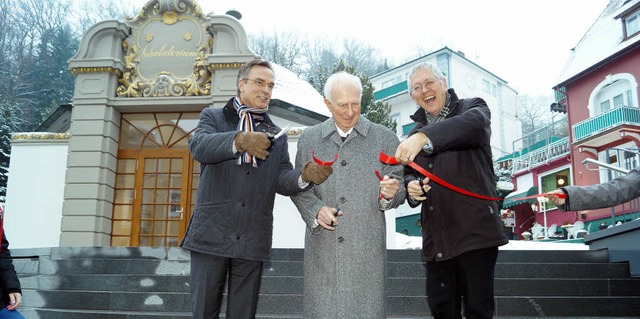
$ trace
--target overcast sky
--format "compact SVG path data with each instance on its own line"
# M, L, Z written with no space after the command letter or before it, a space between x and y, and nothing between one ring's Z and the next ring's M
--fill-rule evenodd
M206 13L222 14L233 8L242 14L241 22L249 35L275 31L293 31L305 36L315 36L331 39L350 36L380 49L381 54L396 65L417 57L419 47L424 52L429 52L445 47L464 52L466 57L504 80L521 94L552 95L551 87L555 85L571 50L579 41L606 6L610 0L548 0L528 1L506 0L462 0L420 1L400 0L387 2L338 0L306 1L204 0L196 1ZM142 5L148 1L137 0Z

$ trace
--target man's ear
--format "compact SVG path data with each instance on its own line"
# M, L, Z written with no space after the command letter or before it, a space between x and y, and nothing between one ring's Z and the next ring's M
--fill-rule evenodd
M324 98L324 102L326 106L327 106L330 111L332 111L332 103L326 98Z

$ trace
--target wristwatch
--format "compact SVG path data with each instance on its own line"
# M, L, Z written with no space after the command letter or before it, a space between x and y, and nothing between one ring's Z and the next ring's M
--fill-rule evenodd
M431 142L431 140L429 140L422 148L423 151L428 155L432 154L433 152L433 146Z

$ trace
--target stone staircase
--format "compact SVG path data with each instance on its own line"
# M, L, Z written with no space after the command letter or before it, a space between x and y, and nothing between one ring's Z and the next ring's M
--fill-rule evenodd
M89 248L59 248L13 249L14 264L21 278L24 302L21 312L29 319L147 319L152 318L189 319L189 254L178 248L153 248L93 247ZM608 263L607 250L577 251L523 251L501 250L496 269L496 292L497 318L640 318L640 279L630 279L628 263ZM302 318L303 264L303 251L299 249L274 249L271 261L265 264L258 318ZM387 287L387 318L430 318L426 302L424 273L419 250L390 250L388 254Z

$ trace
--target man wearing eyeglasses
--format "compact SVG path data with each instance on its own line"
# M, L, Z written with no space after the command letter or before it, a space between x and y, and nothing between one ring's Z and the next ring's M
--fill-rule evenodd
M460 318L463 304L465 317L470 319L492 318L494 313L494 270L498 254L498 247L508 242L498 215L498 202L468 196L434 183L415 171L410 166L406 166L404 175L411 208L421 204L421 222L423 242L422 257L426 264L426 284L429 307L434 318ZM426 63L416 65L410 70L407 83L410 95L420 108L410 118L417 123L408 138L398 146L395 157L405 163L413 162L443 180L457 187L488 197L497 197L496 186L490 142L490 111L485 101L480 98L459 99L452 87L448 89L446 78L435 65Z
M269 258L272 240L273 211L275 194L290 196L325 181L332 171L331 167L324 167L310 161L301 169L294 169L290 161L286 134L281 135L281 129L274 124L268 114L269 103L275 83L275 76L270 63L264 60L253 60L241 67L237 77L238 95L230 99L223 108L206 108L201 112L198 125L189 143L189 149L194 159L202 165L195 208L181 246L191 253L190 288L193 318L202 319L219 318L225 284L228 280L226 319L255 318L262 273L263 262Z

